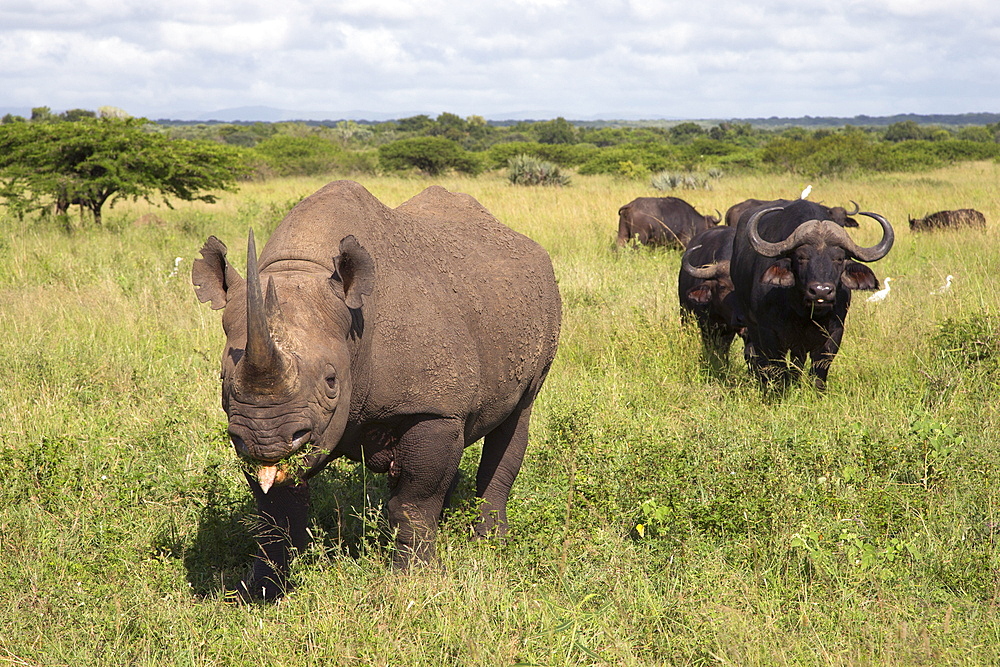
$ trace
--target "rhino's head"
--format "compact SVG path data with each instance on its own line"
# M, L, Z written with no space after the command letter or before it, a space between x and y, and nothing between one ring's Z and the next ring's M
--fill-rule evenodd
M224 308L223 323L227 341L222 358L222 405L229 419L228 431L237 454L252 466L264 492L274 483L288 482L324 461L337 444L346 426L352 390L350 337L357 335L364 295L372 294L373 261L352 235L342 240L332 275L316 271L314 264L274 272L263 281L258 268L252 230L249 238L246 281L226 260L226 246L213 236L208 239L191 270L198 298L215 309Z

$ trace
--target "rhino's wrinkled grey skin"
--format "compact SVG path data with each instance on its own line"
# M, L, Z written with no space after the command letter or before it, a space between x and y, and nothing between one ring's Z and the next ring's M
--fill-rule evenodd
M211 236L191 270L199 299L225 311L222 318L227 340L222 359L222 398L234 447L251 469L247 476L265 524L252 577L242 585L247 596L271 598L283 592L291 545L300 549L306 545L307 480L334 457L343 455L389 475L389 520L396 533L395 566L430 560L439 516L455 479L463 447L485 437L476 491L483 501L479 536L506 531L505 505L526 448L531 407L555 356L562 308L550 260L542 247L498 222L474 198L433 186L395 209L386 208L358 183L337 180L298 204L271 235L257 263L251 235L246 281L226 260L226 246Z

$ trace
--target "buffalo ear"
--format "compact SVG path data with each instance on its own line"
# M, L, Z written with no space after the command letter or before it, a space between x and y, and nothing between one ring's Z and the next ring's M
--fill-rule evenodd
M709 304L713 292L707 284L703 283L687 291L687 298L694 303L701 305Z
M214 236L210 236L200 251L202 258L195 260L192 265L192 282L197 296L201 302L211 301L210 308L217 310L225 307L228 300L228 294L231 289L244 284L244 280L235 269L226 261L227 247Z
M342 287L344 300L347 306L352 309L360 309L363 305L363 297L373 294L375 266L374 262L369 253L357 241L353 235L349 235L340 241L340 254L334 257L335 273L330 280Z
M794 274L791 270L790 261L785 258L771 265L760 278L760 283L784 287L792 287L795 283L795 279Z
M878 288L879 284L876 277L869 267L853 261L848 261L842 274L841 283L846 287L853 290L874 290Z

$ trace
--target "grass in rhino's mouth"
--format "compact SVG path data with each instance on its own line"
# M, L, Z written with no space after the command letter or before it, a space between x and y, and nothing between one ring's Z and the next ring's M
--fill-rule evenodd
M273 465L287 478L296 478L299 472L309 467L311 457L320 454L325 451L312 443L308 443L288 456L273 464L263 462L258 460L246 457L239 457L238 463L241 470L255 478L260 468Z

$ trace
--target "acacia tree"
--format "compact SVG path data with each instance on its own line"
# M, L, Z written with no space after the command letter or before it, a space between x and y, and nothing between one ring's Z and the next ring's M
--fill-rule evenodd
M74 203L91 212L96 224L101 224L104 205L113 206L118 199L144 199L149 202L157 193L168 207L170 198L215 202L214 190L232 190L239 176L247 172L246 163L239 152L229 147L212 143L170 139L147 129L148 121L132 118L84 118L70 122L23 122L0 125L0 195L16 213L52 208L57 213L65 213Z

